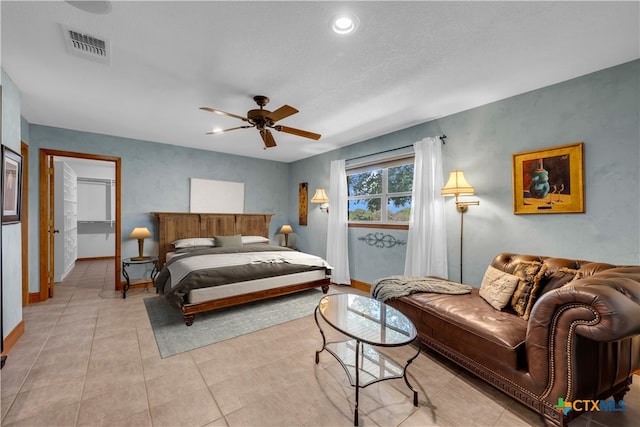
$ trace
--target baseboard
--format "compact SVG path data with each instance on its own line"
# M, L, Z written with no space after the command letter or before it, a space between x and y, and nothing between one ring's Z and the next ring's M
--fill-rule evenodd
M371 285L365 282L363 282L353 279L351 279L351 286L356 289L369 293L371 288Z
M33 293L29 293L29 304L37 303L41 301L41 299L40 292L35 292Z
M111 260L116 258L113 256L104 256L102 257L89 257L77 258L76 262L77 261L87 261L106 260Z
M7 337L3 339L3 350L2 355L6 355L24 334L25 330L25 325L22 319L16 326L7 336Z

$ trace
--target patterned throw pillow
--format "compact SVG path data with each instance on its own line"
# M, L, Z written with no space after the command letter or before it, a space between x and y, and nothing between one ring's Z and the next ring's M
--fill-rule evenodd
M548 266L536 261L521 261L514 269L513 274L519 278L519 282L513 294L511 301L511 305L518 315L527 321L530 313L538 293L540 282Z
M515 289L519 282L519 278L506 272L500 270L489 265L483 278L479 291L479 295L497 310L500 310L508 304L513 294Z

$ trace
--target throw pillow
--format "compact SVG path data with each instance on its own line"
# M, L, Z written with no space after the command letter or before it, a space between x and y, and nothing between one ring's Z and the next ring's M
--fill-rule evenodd
M180 239L173 242L173 244L176 249L192 247L203 246L213 247L214 243L213 239L209 238L188 238L186 239Z
M230 236L214 236L215 244L218 247L238 247L238 248L243 246L241 235L234 235Z
M497 310L500 310L508 304L513 294L515 289L519 282L519 278L506 272L500 270L490 265L487 269L483 278L479 291L479 295Z
M531 309L538 293L540 282L545 272L547 267L541 263L536 261L532 261L528 262L522 261L515 266L513 274L519 278L519 282L515 290L511 300L511 306L517 314L525 320L528 320Z

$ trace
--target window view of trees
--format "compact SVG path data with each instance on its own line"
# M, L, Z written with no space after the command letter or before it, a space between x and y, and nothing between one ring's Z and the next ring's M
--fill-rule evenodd
M411 195L413 184L413 174L414 166L410 158L411 163L379 168L347 175L349 208L349 221L396 222L409 222L412 200Z

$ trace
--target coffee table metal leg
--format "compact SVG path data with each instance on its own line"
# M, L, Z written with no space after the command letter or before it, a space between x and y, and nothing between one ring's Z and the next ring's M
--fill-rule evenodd
M417 352L413 357L408 360L404 368L403 377L405 382L408 387L413 393L413 405L418 408L418 392L410 383L407 376L407 369L410 364L417 358L420 353L420 342L418 342L418 348Z
M320 326L318 319L318 314L319 306L316 306L314 313L314 318L320 332L322 336L323 341L322 348L318 351L316 351L315 362L317 365L319 362L319 354L325 349L326 345L326 340L325 335L323 331Z
M359 362L360 354L360 350L361 344L359 340L356 340L355 364L355 405L354 422L354 426L358 426L358 417L359 395L359 383L360 385L359 376L360 366Z

